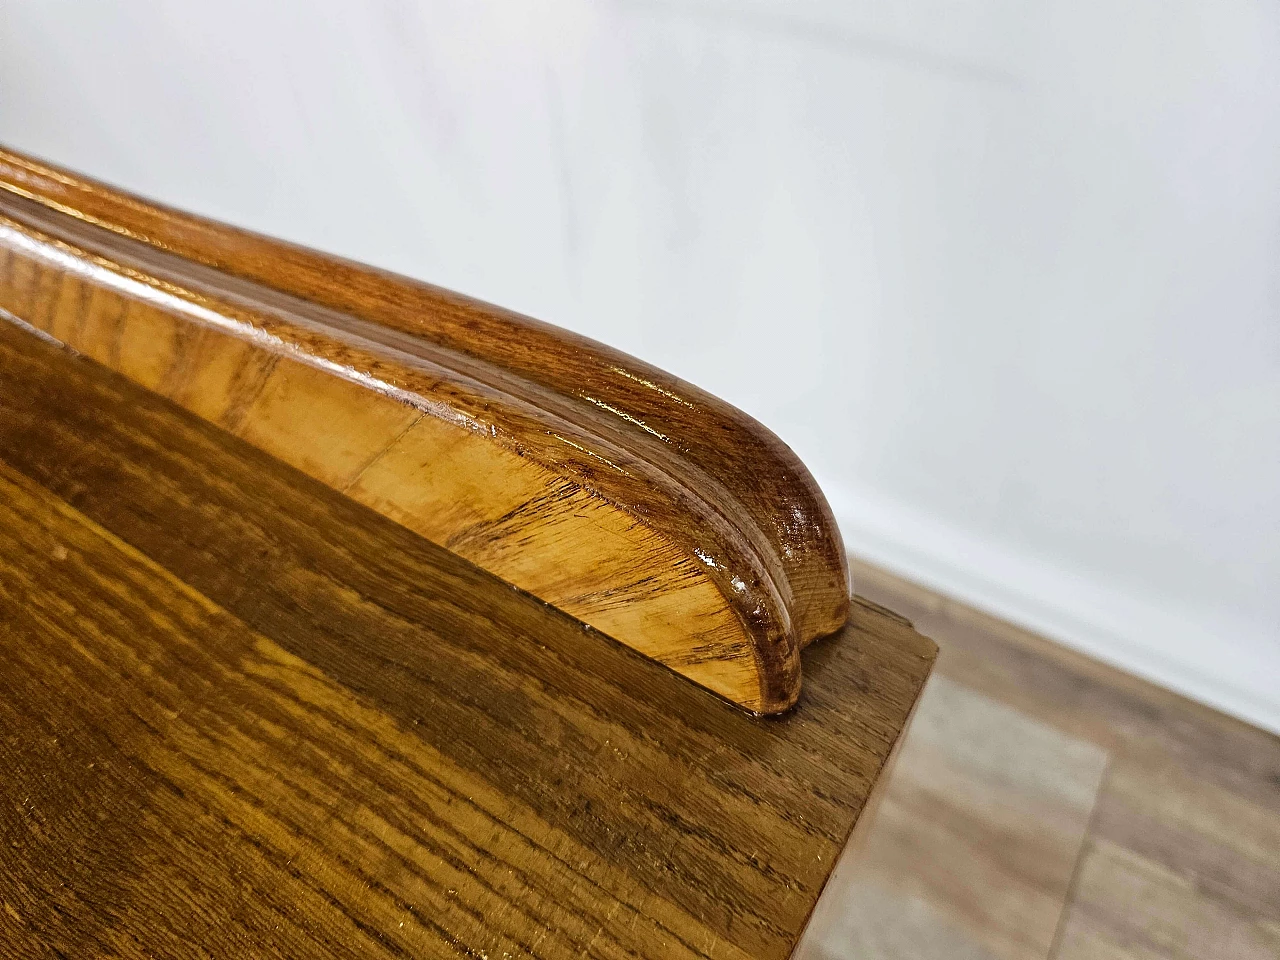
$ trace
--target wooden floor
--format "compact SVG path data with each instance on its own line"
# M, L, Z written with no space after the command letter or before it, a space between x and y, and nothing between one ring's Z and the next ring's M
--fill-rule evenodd
M855 565L858 592L913 619L918 629L940 643L941 655L877 814L861 844L847 853L824 895L799 955L802 960L1043 960L1256 960L1280 957L1280 739L871 568Z

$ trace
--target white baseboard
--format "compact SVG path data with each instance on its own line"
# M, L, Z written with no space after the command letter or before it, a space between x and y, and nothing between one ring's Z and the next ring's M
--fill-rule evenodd
M1004 543L989 541L884 498L850 492L832 484L824 487L850 553L916 582L1272 732L1280 733L1280 638L1258 624L1234 622L1188 606L1129 594Z

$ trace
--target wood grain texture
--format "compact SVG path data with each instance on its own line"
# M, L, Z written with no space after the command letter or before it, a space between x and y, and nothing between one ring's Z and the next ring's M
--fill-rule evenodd
M755 718L288 465L116 374L7 324L0 325L0 770L0 957L83 956L786 958L918 696L937 648L902 621L858 600L841 636L812 645L800 707L779 718Z
M847 561L829 509L811 477L787 447L752 419L690 385L599 344L452 293L160 207L9 152L0 151L0 308L553 605L755 712L777 712L795 703L801 684L800 649L843 624L850 603Z

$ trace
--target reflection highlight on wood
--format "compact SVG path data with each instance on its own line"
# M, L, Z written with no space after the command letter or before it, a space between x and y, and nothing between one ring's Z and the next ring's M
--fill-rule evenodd
M732 701L758 712L783 711L800 695L802 646L842 625L850 605L847 561L826 501L794 454L757 422L690 385L601 345L452 293L159 207L9 152L0 151L0 310L182 406Z
M0 957L484 958L654 960L785 960L918 699L937 649L902 620L858 600L840 637L808 650L803 707L780 717L757 719L153 392L7 324L0 324L0 808Z

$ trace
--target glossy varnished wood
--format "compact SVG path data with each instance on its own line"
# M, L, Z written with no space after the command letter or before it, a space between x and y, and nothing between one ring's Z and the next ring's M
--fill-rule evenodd
M806 682L798 709L780 718L755 718L251 445L109 371L10 324L0 324L0 770L0 956L787 957L919 693L936 649L900 619L857 600L848 627L806 652Z
M774 713L794 703L801 685L800 648L844 623L849 595L847 562L830 511L809 474L784 444L744 414L677 379L599 344L442 290L169 210L0 150L0 308L512 583L751 710Z

